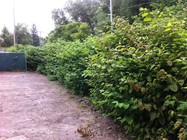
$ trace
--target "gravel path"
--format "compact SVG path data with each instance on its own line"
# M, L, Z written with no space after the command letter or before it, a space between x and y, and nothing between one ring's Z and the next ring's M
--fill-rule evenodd
M46 77L42 75L36 73L24 72L0 72L0 140L128 140L129 138L123 134L120 130L110 119L99 116L97 112L92 112L89 107L85 107L81 100L76 98L70 94L68 92L62 85L58 85L57 83L48 81Z

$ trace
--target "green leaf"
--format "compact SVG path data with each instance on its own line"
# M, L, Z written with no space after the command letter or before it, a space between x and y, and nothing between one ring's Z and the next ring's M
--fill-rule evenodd
M138 10L143 11L145 9L142 7Z
M174 107L175 103L175 101L172 101L166 100L164 104L164 106L169 106Z
M144 18L144 22L148 22L152 20L153 19L149 17L145 17L147 18Z
M115 104L116 107L119 103L118 101L114 101L111 103Z
M120 108L124 107L123 106L123 103L119 103L118 106Z
M179 80L178 82L180 86L183 86L184 84L184 80Z
M149 9L141 7L140 10L141 11L147 11Z
M133 122L133 118L131 117L126 117L126 121L130 126Z
M119 121L122 123L124 123L126 120L125 116L124 118Z
M187 102L181 101L179 103L179 107L178 105L177 110L183 111L187 110Z
M124 109L128 109L130 105L130 104L125 103L127 104L123 103L123 107Z
M171 91L176 92L178 91L178 87L176 83L173 83L167 87L171 90Z
M143 12L142 17L146 17L149 13L144 13Z
M167 61L168 66L172 66L172 61Z
M131 104L125 103L120 103L112 102L117 104L115 105L119 107L119 108L128 109L130 105Z
M172 27L170 26L172 25L170 21L167 25L168 27Z
M150 115L150 121L154 121L157 117L157 113L155 112L151 112Z
M128 117L125 117L119 121L122 123L127 122L130 126L133 122L133 119L132 118L127 116Z
M164 30L166 32L171 30L171 28L168 28Z

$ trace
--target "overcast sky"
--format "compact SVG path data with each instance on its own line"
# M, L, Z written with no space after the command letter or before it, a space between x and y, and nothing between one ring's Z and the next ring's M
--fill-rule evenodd
M15 1L15 18L16 24L19 23L26 23L30 28L32 24L36 24L38 31L42 33L41 34L42 36L46 36L50 31L54 29L54 23L52 19L52 15L51 12L53 9L62 8L63 8L67 0L1 0L0 7L0 31L5 26L10 30L8 31L13 32L13 1Z

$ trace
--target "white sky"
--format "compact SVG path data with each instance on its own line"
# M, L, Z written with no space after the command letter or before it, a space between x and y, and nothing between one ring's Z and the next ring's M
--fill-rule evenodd
M39 33L40 31L42 36L46 36L50 31L54 29L54 23L52 19L52 15L51 12L53 9L62 8L63 8L67 0L0 0L0 32L5 25L9 30L11 32L13 32L13 1L15 1L15 18L16 24L19 23L24 23L28 25L30 30L32 24L35 24Z

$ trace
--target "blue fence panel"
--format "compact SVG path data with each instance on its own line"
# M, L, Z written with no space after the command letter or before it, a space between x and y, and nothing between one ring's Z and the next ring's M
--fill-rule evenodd
M26 62L25 53L0 53L0 71L8 71L21 70L25 70L27 69Z

